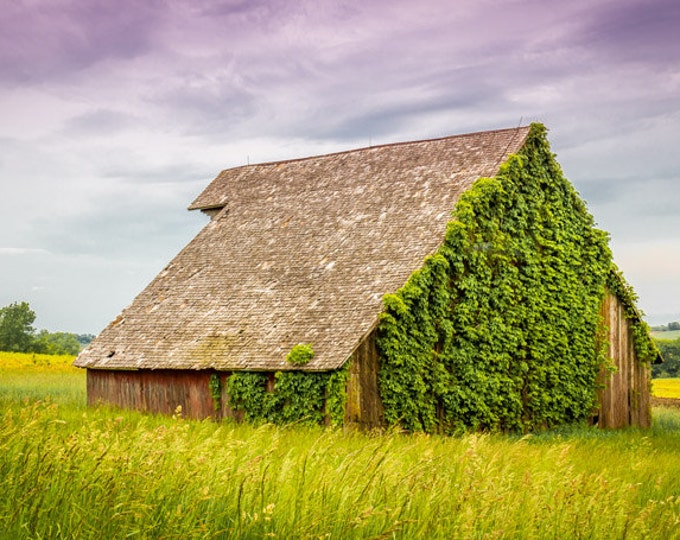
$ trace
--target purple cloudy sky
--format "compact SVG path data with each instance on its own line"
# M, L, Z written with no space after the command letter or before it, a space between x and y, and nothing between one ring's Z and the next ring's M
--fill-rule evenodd
M616 260L638 292L651 323L680 319L680 3L676 0L578 0L574 1L412 0L282 1L268 0L8 0L0 12L0 306L26 299L38 314L37 328L98 333L207 221L203 214L186 212L185 207L221 169L247 163L297 157L368 145L433 137L542 121L549 127L552 146L567 175L587 201L599 225L610 232Z

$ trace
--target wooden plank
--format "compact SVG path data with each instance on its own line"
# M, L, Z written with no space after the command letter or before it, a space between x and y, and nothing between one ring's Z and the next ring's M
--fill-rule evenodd
M649 382L651 376L649 366L639 361L636 355L630 322L626 317L624 305L613 295L608 293L603 301L601 308L602 319L609 329L606 334L608 341L608 356L612 359L615 369L615 373L608 373L605 369L600 372L600 381L605 387L598 392L600 403L598 414L598 425L603 428L619 428L631 426L647 427L651 425Z
M383 409L378 389L378 380L379 358L376 343L376 331L374 330L357 348L351 357L347 391L347 402L345 412L345 425L355 424L367 429L383 426Z
M210 371L164 370L114 371L98 370L87 370L88 406L103 403L123 408L170 415L175 413L180 406L182 415L191 418L202 419L215 416L214 405L209 389Z

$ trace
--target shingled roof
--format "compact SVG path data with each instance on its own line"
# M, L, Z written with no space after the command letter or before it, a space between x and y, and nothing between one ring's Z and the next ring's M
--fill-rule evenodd
M525 127L380 146L308 158L225 169L188 208L216 210L216 215L125 310L77 357L76 366L99 369L203 369L268 371L293 369L284 358L297 343L312 343L315 358L302 368L309 371L333 370L341 366L375 325L382 308L382 296L399 288L442 243L450 216L458 197L479 177L495 176L501 163L521 148L530 129Z

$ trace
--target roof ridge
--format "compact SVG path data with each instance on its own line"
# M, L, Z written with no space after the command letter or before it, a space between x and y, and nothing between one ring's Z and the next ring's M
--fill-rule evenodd
M375 149L403 146L442 141L452 139L462 138L496 133L517 132L523 129L529 129L530 125L508 128L504 128L450 135L439 137L421 139L417 140L401 141L348 149L303 157L253 163L226 168L221 171L220 175L226 171L232 171L245 168L251 168L263 166L270 166L304 161L316 159L355 153Z

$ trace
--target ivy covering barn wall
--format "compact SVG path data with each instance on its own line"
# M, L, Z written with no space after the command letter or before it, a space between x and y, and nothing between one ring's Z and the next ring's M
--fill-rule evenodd
M274 373L274 385L272 391L267 391L268 374L255 372L234 372L227 380L226 391L230 405L234 411L243 411L244 420L257 423L262 422L269 422L277 424L295 423L312 424L322 424L328 416L331 427L343 426L345 406L347 398L346 388L349 371L349 361L341 369L331 372L321 372L283 371Z
M525 431L578 421L589 417L596 405L596 378L604 357L604 344L598 337L600 322L599 308L612 263L606 233L595 228L592 217L553 157L542 125L534 124L521 151L508 159L494 178L481 178L458 201L443 244L397 293L384 296L384 311L380 319L377 342L381 358L379 388L387 423L416 431L456 433L464 430Z

